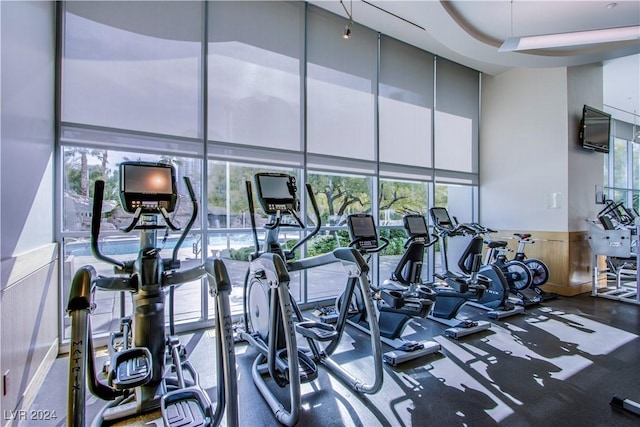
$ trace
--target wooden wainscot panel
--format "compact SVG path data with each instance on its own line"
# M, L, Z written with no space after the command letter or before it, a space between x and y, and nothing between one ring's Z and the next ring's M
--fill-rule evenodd
M511 230L500 230L493 238L507 241L511 250L516 251L519 239L513 233L529 233L534 243L525 245L525 252L528 258L537 258L544 262L550 270L550 279L542 288L546 291L553 292L566 296L571 296L591 291L591 264L592 254L588 244L586 231L569 232ZM513 258L513 252L509 257Z

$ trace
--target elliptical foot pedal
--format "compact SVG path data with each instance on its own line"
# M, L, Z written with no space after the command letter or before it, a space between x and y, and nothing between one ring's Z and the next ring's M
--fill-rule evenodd
M328 307L324 307L314 310L313 315L319 319L322 323L326 323L333 324L337 322L339 315L335 307L329 306Z
M152 363L151 354L149 350L145 348L132 348L130 349L121 351L115 354L111 363L111 369L109 380L109 384L117 390L129 389L146 384L152 378Z
M338 333L335 328L330 324L313 321L304 321L302 322L296 323L295 327L296 331L306 338L309 338L318 341L329 341L337 337Z
M302 349L298 349L298 358L299 374L301 383L312 381L316 379L318 375L318 369L316 364ZM277 353L277 357L287 363L287 349L282 349Z
M198 427L206 427L211 425L213 416L212 413L211 403L205 392L200 387L195 386L173 391L163 396L161 400L161 411L165 427Z

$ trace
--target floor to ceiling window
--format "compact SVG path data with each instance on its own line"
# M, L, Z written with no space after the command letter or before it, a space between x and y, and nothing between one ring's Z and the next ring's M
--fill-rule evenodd
M107 190L100 244L104 251L119 259L135 258L137 233L123 234L119 229L129 220L118 205L118 164L124 160L168 161L176 167L179 177L190 177L200 201L200 215L179 254L184 266L201 262L210 256L223 258L233 280L232 308L237 314L242 308L242 290L248 254L255 250L245 184L259 171L277 171L297 176L301 192L309 182L320 208L321 233L299 250L299 256L315 255L349 243L345 217L353 213L372 213L382 234L394 240L394 246L372 261L372 279L386 279L401 250L403 214L424 214L435 204L450 206L460 218L476 218L479 73L355 24L350 41L342 38L345 19L303 2L221 1L67 2L63 5L60 89L58 236L63 248L62 306L74 271L83 264L94 264L102 274L110 274L110 268L93 260L88 245L93 182L103 178ZM339 264L294 275L291 290L298 302L309 303L336 298L347 279ZM205 280L176 288L176 319L181 330L209 324L212 314ZM130 311L128 298L121 304L119 295L99 295L95 324L98 334L114 329L120 311ZM308 221L307 229L287 232L282 241L297 241L314 226L308 196L300 196ZM177 235L159 236L166 254L173 248ZM258 209L255 218L260 227L266 220ZM185 201L180 216L189 211L188 197ZM66 331L66 319L61 314L61 327Z
M380 235L388 239L389 243L379 257L379 276L380 280L390 279L405 250L405 245L407 237L403 222L403 216L411 214L419 214L428 217L429 197L429 186L426 182L381 178L378 187L378 222ZM428 280L432 273L428 267L423 269L423 279ZM424 260L426 266L430 266L429 257L426 253Z
M623 121L612 119L610 151L608 155L604 156L605 168L605 175L604 179L605 185L604 198L617 202L622 202L628 208L640 213L640 148L635 137L639 127Z
M118 195L118 164L124 160L168 161L177 167L180 182L183 176L189 176L198 192L202 187L202 144L197 143L202 134L201 121L202 110L201 47L202 34L201 5L195 2L164 2L160 5L153 2L65 2L63 20L63 54L62 58L59 155L60 181L59 199L60 227L59 234L63 249L62 298L64 304L72 274L80 265L93 264L101 274L113 274L113 267L93 260L88 243L93 181L104 179L106 190L101 231L101 249L117 259L134 259L138 252L138 232L124 234L118 230L129 223L121 208ZM130 313L129 295L97 291L93 325L94 333L101 334L118 328L118 316ZM201 282L180 285L174 298L183 302L182 309L175 317L179 322L201 319L202 301ZM179 254L183 267L199 261L199 256L191 251L200 234L198 221ZM170 256L178 235L159 236L163 256ZM68 337L65 318L62 323L64 339Z

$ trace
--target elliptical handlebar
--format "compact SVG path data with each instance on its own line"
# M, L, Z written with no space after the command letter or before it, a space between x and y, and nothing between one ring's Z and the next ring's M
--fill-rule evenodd
M194 223L197 218L198 212L198 204L195 193L193 187L189 178L185 176L184 179L187 189L190 198L192 203L192 213L188 223L187 224L175 245L172 254L172 258L171 263L176 264L178 252L182 245L187 235L190 231ZM162 213L165 220L170 228L175 231L179 230L179 228L175 228L169 219L165 216L165 212L163 209Z
M292 247L288 252L293 252L299 247L305 243L319 232L321 228L320 213L318 205L314 195L313 190L310 184L306 183L305 187L311 203L314 213L315 219L315 226L313 230L305 236ZM294 214L294 217L299 223L303 228L305 227L298 216Z
M272 222L265 224L263 227L271 232L277 230L281 227L287 225L299 228L303 230L306 229L305 223L301 220L300 215L296 211L299 207L299 203L295 198L295 194L291 193L291 198L282 203L274 203L279 206L275 211L267 212L272 214ZM317 235L321 228L320 211L311 186L308 182L305 186L315 217L315 225L313 229L301 239L290 249L285 252L290 254L316 235ZM255 251L253 255L255 258L260 253L260 249L255 218L255 205L253 199L253 187L251 181L246 181L246 186L251 226L254 240ZM282 214L287 214L294 218L295 224L282 224ZM267 203L260 199L263 208ZM278 202L278 199L272 199L271 202ZM290 187L295 191L295 184ZM260 197L261 189L258 183ZM286 177L286 175L282 175L279 177ZM295 180L293 177L289 179Z
M90 241L92 253L95 258L113 265L122 270L126 270L130 263L122 262L107 256L101 253L98 243L101 225L102 210L104 195L105 182L102 180L96 180L94 187L94 194L92 210L91 233L91 237ZM185 176L184 179L193 207L191 216L188 223L173 249L172 258L169 264L169 268L178 268L177 262L177 255L187 235L191 229L198 215L198 204L193 187L189 178ZM130 225L120 231L127 233L136 228L149 229L162 229L166 226L137 226L142 210L141 208L137 208L132 221ZM170 219L166 210L162 207L158 209L158 213L162 215L168 227L174 231L178 231L181 229L174 225Z
M248 200L248 204L251 228L254 241L254 246L255 250L252 257L257 257L260 251L259 242L254 212L255 212L253 197L252 182L247 180L245 183L246 192Z
M92 253L96 259L104 261L121 269L125 269L125 263L106 256L101 253L98 244L98 240L100 232L100 227L101 221L105 182L102 180L96 180L94 187L94 195L91 228L91 237L90 241Z

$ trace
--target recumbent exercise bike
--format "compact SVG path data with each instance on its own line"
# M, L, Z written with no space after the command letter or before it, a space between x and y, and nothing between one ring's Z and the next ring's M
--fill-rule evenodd
M441 345L434 341L420 341L408 340L402 337L408 322L415 318L426 318L436 295L431 288L423 285L421 281L414 280L415 274L419 277L421 264L416 264L410 278L402 273L404 261L415 252L420 252L420 260L424 251L424 247L418 239L409 239L405 245L406 252L391 278L378 285L371 285L371 291L376 303L378 324L382 341L394 349L383 354L383 360L393 366L440 351ZM373 215L368 214L353 214L348 216L347 222L351 241L348 246L355 248L367 258L385 249L389 243L387 239L378 235ZM363 295L356 291L348 305L348 323L364 332L369 333L369 318L364 307ZM336 300L337 310L341 311L344 304L344 294Z
M524 312L522 299L514 284L519 280L527 282L532 278L528 269L521 263L515 261L506 266L498 263L480 262L478 269L479 278L485 281L487 293L472 305L488 310L489 317L493 319L501 319ZM436 231L442 240L441 255L443 270L458 267L461 271L468 267L460 264L456 266L448 264L449 258L458 259L461 253L467 250L470 245L479 244L479 253L482 258L484 240L478 224L461 224L451 218L446 207L432 207L430 212Z

